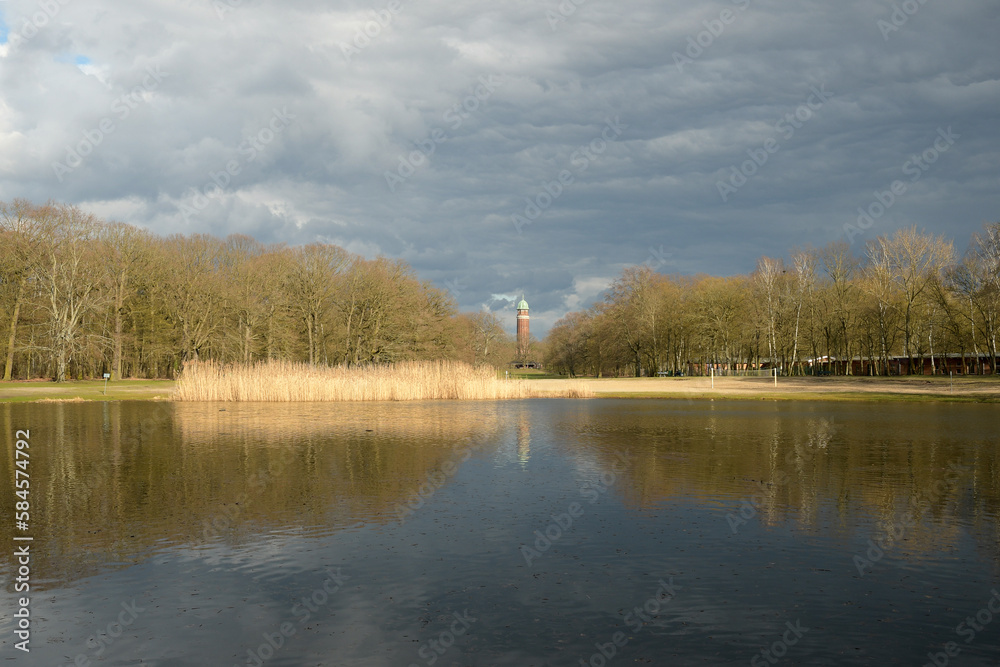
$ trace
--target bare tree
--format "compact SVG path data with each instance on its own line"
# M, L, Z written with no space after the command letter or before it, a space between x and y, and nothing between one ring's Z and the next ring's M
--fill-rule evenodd
M493 363L498 344L506 339L507 335L503 328L502 324L496 314L491 312L480 311L472 314L471 319L476 337L473 348L476 356L476 361L487 363Z
M55 205L35 206L25 199L16 199L10 204L0 203L0 228L5 238L4 267L5 281L12 292L11 312L8 321L8 333L3 376L3 380L11 380L18 327L21 313L27 298L26 290L30 280L38 275L45 245L50 243L58 224L59 211Z
M95 239L97 228L97 219L75 207L63 205L58 207L57 225L51 238L44 242L39 270L39 278L46 297L44 307L48 317L49 341L47 348L52 354L55 367L55 381L66 381L67 367L81 341L79 337L84 319L95 310L101 297L99 288L106 270L98 255Z
M240 361L249 364L253 359L256 337L261 334L258 330L265 318L264 294L268 280L263 261L267 249L260 243L247 235L237 234L228 236L221 253L221 268L228 297L228 309L235 315L236 323L235 330Z
M293 318L291 303L294 254L289 248L278 247L262 256L257 263L257 271L262 279L262 292L260 296L262 307L264 346L264 356L268 359L274 359L280 356L289 356L295 336L290 325Z
M406 329L413 330L414 318L406 316L406 312L426 306L427 302L419 297L420 287L407 266L400 261L379 257L371 261L358 258L352 264L344 292L340 297L342 310L346 316L345 361L352 364L396 360L406 353L402 342L407 338Z
M976 338L981 337L990 351L992 359L991 372L995 373L998 359L998 330L1000 326L1000 223L985 225L983 232L973 236L972 244L960 263L947 272L945 282L950 292L967 307L959 309L968 322L974 350L976 348Z
M825 271L831 280L834 309L836 313L836 330L842 346L842 357L846 364L844 372L849 376L852 372L852 333L857 302L856 296L858 260L851 253L849 244L845 242L834 242L825 247L821 253Z
M207 235L193 235L189 237L175 235L164 240L164 254L167 264L165 268L164 283L161 288L171 318L179 325L180 349L185 360L197 361L221 325L219 313L223 299L220 283L219 266L222 244L218 239Z
M894 280L900 284L903 301L903 337L904 349L908 362L908 373L914 373L914 338L916 303L924 294L930 284L941 277L946 266L952 261L954 253L952 244L941 237L934 237L918 232L915 227L897 230L891 237L881 237L875 241L879 248L879 253L887 263Z
M980 307L985 325L984 335L992 355L991 369L992 373L997 373L997 363L1000 359L998 352L998 335L1000 327L1000 222L985 225L982 233L973 236L973 247L977 262L982 267L983 287L980 294Z
M750 280L744 276L726 278L704 277L695 283L692 302L698 314L697 319L698 324L697 341L705 363L724 361L728 369L735 363L739 361L741 348L746 347L749 330L746 320L752 298ZM745 358L760 355L745 349Z
M613 282L609 290L610 306L609 311L617 325L618 334L631 351L634 361L634 372L636 377L640 376L642 371L642 358L644 354L650 357L652 370L657 370L658 362L656 355L655 333L657 328L658 306L655 291L656 274L645 265L625 269L620 278Z
M98 234L101 250L101 257L107 268L111 304L113 317L111 374L114 379L120 379L122 375L122 361L125 319L127 302L135 294L143 274L148 270L151 254L152 236L147 232L131 225L119 222L112 222L100 227Z
M803 307L811 305L812 295L816 279L816 258L815 253L808 251L801 251L794 254L792 258L795 273L794 294L793 298L795 310L795 321L793 337L792 367L794 370L798 360L800 326L802 315Z
M573 377L577 375L586 356L586 347L581 344L581 332L585 337L587 331L590 327L588 312L570 312L555 323L546 339L548 343L547 353L545 359L546 366L556 371Z
M860 287L873 299L875 311L874 323L877 331L877 347L879 358L880 374L889 374L890 368L889 357L894 344L896 323L894 318L899 302L898 284L896 280L892 262L885 239L881 237L868 243L867 259Z
M772 362L776 361L778 351L776 334L780 303L779 280L784 271L782 261L766 257L762 257L758 262L754 278L756 285L762 294L765 307L769 356Z
M291 280L292 300L306 328L309 364L315 364L319 361L323 323L330 309L334 304L335 289L351 259L347 251L337 246L328 244L314 243L295 249Z

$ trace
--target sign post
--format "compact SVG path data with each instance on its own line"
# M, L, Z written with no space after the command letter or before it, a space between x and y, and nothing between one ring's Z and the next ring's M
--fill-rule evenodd
M111 374L109 373L105 373L104 372L103 377L105 380L104 395L106 395L107 391L107 387L108 381L111 376Z

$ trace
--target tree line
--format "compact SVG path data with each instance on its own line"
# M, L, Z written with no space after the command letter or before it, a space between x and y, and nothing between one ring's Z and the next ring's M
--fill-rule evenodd
M221 239L205 234L159 236L131 224L101 220L69 204L16 201L0 204L0 336L0 358L4 380L50 377L58 381L100 376L150 378L174 377L185 361L203 359L245 363L274 359L333 365L350 365L424 359L449 359L500 365L514 357L513 341L493 313L459 313L450 294L418 279L406 262L379 257L370 261L331 244L317 243L302 246L266 245L241 234Z
M778 367L783 374L829 373L886 375L895 372L943 372L946 358L950 369L965 373L996 373L998 327L1000 323L1000 223L992 223L973 236L967 252L959 259L951 242L908 227L870 241L858 257L845 241L793 251L788 260L762 256L751 274L730 277L662 275L645 266L625 269L593 308L569 314L557 322L546 339L546 364L552 370L570 375L650 375L660 372L706 372L712 367L725 371Z

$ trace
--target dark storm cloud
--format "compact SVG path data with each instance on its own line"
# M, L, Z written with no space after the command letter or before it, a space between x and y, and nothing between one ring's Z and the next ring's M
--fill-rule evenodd
M584 307L625 267L645 262L661 271L724 274L749 271L759 255L781 256L793 247L848 239L845 228L899 179L908 187L853 243L911 224L953 237L962 248L971 232L998 215L998 13L988 0L880 2L725 0L707 3L577 0L497 3L394 0L346 3L203 0L114 4L9 0L0 7L0 120L0 198L58 199L162 232L247 233L269 243L333 242L370 257L380 253L408 260L423 278L451 291L463 309L511 307L503 298L526 293L539 334L569 309ZM956 139L912 180L906 164L934 147L940 129Z

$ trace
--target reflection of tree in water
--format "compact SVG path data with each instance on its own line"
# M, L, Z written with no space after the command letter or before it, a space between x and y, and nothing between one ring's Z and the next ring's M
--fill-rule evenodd
M770 526L789 523L804 531L838 535L851 543L860 535L882 534L897 528L911 510L917 525L905 529L905 541L892 546L901 554L914 554L954 546L964 530L972 531L980 548L1000 564L1000 478L997 447L989 442L991 414L974 412L957 434L954 423L909 424L901 434L893 417L874 423L863 419L847 420L818 415L799 416L765 412L766 408L715 415L705 409L663 417L663 412L595 413L576 426L583 445L593 444L603 467L611 464L617 450L608 445L615 442L636 455L615 490L630 507L649 508L671 499L685 498L717 511L724 527L727 513L738 509L743 501L752 501L757 513L751 520Z
M218 540L237 544L268 530L332 531L361 522L392 522L392 509L451 455L456 442L495 443L498 421L493 404L439 402L337 405L321 404L234 405L127 402L123 403L68 403L25 405L0 410L8 450L13 450L13 423L33 423L31 483L34 572L39 579L73 579L95 573L112 564L129 564L145 558L151 550L172 545L199 545ZM13 502L11 485L1 485L0 502ZM0 533L10 539L12 527L4 525Z

